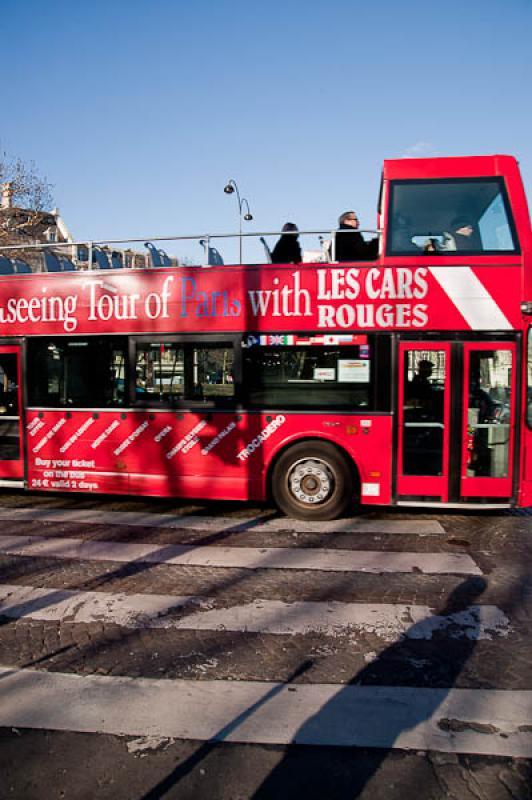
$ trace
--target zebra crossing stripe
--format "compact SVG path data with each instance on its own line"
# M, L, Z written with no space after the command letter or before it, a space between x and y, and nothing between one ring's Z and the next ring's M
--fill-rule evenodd
M292 743L327 746L349 746L425 750L528 758L532 757L532 691L513 691L315 684L285 684L270 682L210 680L196 681L77 675L0 667L0 726L11 727L230 742L284 745Z
M401 637L430 640L435 632L448 630L452 638L466 638L470 640L491 639L495 636L508 636L509 620L501 610L491 605L472 605L458 612L443 616L436 615L430 607L421 605L374 603L315 602L309 601L290 602L262 599L226 607L218 607L215 598L148 594L114 594L102 592L86 592L1 584L0 589L0 615L10 618L75 623L114 623L128 628L247 632L280 635L301 635L317 633L331 637L371 633L388 642L395 641Z
M8 521L25 521L106 524L178 529L219 532L242 532L248 530L259 532L278 532L285 531L306 533L338 533L439 535L445 532L440 523L434 520L362 520L354 518L325 522L307 522L285 518L266 519L259 516L242 519L223 517L164 514L133 512L101 511L90 509L81 509L73 510L63 509L7 508L0 508L0 519Z
M42 557L93 561L140 562L155 564L163 563L168 565L252 569L316 570L337 572L404 573L480 575L481 571L469 555L450 553L430 553L345 550L330 550L322 548L257 548L218 546L160 545L132 542L95 541L72 538L0 535L0 554L30 557Z

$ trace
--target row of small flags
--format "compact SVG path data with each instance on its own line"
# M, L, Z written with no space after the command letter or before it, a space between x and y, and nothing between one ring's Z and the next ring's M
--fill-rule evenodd
M327 346L360 345L367 345L367 336L359 334L326 334L306 337L302 336L286 334L269 334L265 335L250 335L246 337L245 346L250 347L255 345L264 346L314 346L312 345Z

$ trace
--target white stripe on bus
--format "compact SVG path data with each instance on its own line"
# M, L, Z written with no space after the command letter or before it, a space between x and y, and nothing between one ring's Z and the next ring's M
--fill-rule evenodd
M433 275L469 325L472 330L511 330L512 326L499 306L474 273L470 267L466 266L440 267L435 266L429 268L432 275Z

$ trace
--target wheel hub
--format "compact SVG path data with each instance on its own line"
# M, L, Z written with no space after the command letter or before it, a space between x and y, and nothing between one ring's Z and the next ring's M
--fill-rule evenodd
M288 476L288 485L293 496L302 503L311 504L321 503L325 501L331 496L334 486L333 473L329 466L323 461L316 459L303 459L293 465Z

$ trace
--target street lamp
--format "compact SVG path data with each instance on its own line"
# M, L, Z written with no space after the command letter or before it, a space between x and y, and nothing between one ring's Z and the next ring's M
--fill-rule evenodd
M237 184L233 179L230 179L224 188L224 192L227 194L231 194L236 191L239 209L239 255L240 265L242 262L242 218L246 221L251 221L253 217L250 211L249 203L246 198L241 198ZM243 215L242 213L244 205L248 211Z

